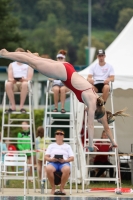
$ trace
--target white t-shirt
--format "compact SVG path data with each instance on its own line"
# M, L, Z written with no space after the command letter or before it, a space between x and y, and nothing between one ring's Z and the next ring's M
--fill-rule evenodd
M103 83L108 77L113 75L114 77L115 73L114 75L114 70L112 66L111 65L107 63L103 66L101 66L97 63L98 64L92 65L89 69L89 74L93 76L94 81L94 85L99 83Z
M63 155L63 159L66 160L70 157L73 156L74 156L71 146L65 143L61 144L63 145L58 145L57 143L53 143L49 145L46 151L45 155L50 155L50 158L52 158L56 155Z
M30 67L26 64L24 64L18 65L16 61L11 63L13 71L13 77L20 78L18 77L22 78L21 77L27 78L28 72L28 68Z

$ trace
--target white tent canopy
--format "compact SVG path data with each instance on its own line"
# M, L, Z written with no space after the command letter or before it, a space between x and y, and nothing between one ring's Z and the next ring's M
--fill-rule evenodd
M123 30L118 36L106 50L106 62L110 63L114 68L115 72L115 81L113 85L113 87L114 89L121 88L125 90L125 89L132 88L133 90L133 16L126 26ZM89 69L89 67L79 72L82 76L87 77ZM98 62L96 59L90 66Z

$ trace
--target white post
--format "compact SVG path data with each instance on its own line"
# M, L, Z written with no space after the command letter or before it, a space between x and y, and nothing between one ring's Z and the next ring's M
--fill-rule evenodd
M34 105L34 109L38 109L38 81L34 80L33 94Z

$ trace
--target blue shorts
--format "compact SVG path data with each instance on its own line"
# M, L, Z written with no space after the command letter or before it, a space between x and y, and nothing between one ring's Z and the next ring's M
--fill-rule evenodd
M50 162L47 164L51 164L56 170L57 171L61 171L62 167L66 166L70 166L70 163L68 162L64 163L56 162Z

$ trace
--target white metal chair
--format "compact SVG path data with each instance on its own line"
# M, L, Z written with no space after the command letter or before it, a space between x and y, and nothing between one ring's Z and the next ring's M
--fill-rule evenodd
M14 154L14 156L12 156L7 153L8 154L5 154L3 166L3 170L1 171L2 185L2 194L4 191L4 183L3 185L4 180L24 180L24 197L26 194L26 179L27 181L27 186L28 192L29 194L28 179L28 175L27 160L27 156L24 154ZM17 171L11 172L9 168L11 166L15 166L16 170ZM19 171L20 166L23 170Z

